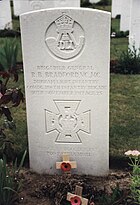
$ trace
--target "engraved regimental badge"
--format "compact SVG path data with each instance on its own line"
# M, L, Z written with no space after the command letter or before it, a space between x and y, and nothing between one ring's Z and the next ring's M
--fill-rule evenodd
M69 16L64 13L62 15L53 22L50 25L47 29L45 35L45 42L47 46L51 53L57 57L65 60L70 59L78 55L82 50L84 46L85 42L84 31L80 24L75 21Z

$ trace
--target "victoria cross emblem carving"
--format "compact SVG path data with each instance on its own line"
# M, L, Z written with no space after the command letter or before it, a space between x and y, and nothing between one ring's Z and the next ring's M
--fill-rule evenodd
M58 133L57 137L55 141L55 142L60 143L58 142L65 143L82 143L82 141L80 137L80 132L86 133L89 134L91 133L90 128L90 120L91 122L90 115L90 110L85 111L79 114L77 114L77 112L79 105L81 101L56 101L58 100L54 101L54 102L58 110L58 114L54 113L53 112L46 109L45 110L46 134L47 133L51 133L49 132L57 131Z
M55 56L65 60L70 59L78 55L82 50L85 43L84 31L80 24L75 21L69 16L64 13L59 17L47 28L45 36L45 42L48 48L51 52Z

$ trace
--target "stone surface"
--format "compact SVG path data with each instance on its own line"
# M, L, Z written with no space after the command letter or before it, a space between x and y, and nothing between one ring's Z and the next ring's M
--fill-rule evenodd
M59 7L80 7L80 0L25 0L27 1L23 0L17 1L18 0L13 0L14 4L14 14L17 16L24 13L36 10L43 9Z
M80 7L80 0L54 0L54 7Z
M77 169L73 171L79 174L104 175L108 173L109 165L109 79L110 25L110 13L91 9L70 9L53 9L43 10L21 15L21 26L23 54L25 77L25 84L28 128L30 163L31 168L40 173L58 173L59 171L55 169L55 163L61 160L62 153L68 153L72 162L77 161Z
M121 15L121 6L122 0L112 0L112 18L114 18L118 15Z
M21 7L21 1L13 0L13 6L14 14L15 16L19 16L22 12Z
M134 44L136 49L140 48L140 1L138 0L132 0L131 11L130 29L129 38L129 43L130 49Z
M9 29L9 28L11 29L12 28L12 24L11 11L10 4L10 0L1 0L0 3L0 29L5 29L5 28Z
M122 0L121 10L121 14L120 27L121 32L122 31L126 31L130 29L130 17L131 5L131 1L133 0Z
M89 0L89 2L93 3L97 3L101 0Z

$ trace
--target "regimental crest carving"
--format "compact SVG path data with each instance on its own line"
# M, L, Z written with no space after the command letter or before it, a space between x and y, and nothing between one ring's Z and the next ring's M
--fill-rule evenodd
M51 53L57 57L65 60L70 59L78 55L82 50L84 46L85 42L84 31L81 25L75 21L69 16L64 13L59 17L47 28L45 35L45 42L47 46Z
M45 110L46 134L47 133L51 133L49 132L57 131L58 133L57 137L55 141L55 142L60 143L82 143L81 137L80 136L80 132L85 133L85 137L87 137L91 132L91 125L90 127L91 119L91 111L89 110L83 112L79 114L77 114L77 112L79 105L81 101L64 101L55 100L54 102L58 110L58 113L55 113L46 109Z

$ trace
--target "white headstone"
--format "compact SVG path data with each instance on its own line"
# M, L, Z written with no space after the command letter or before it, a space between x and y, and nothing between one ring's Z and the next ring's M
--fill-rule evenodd
M54 0L54 7L80 7L80 0Z
M13 6L14 14L15 16L19 16L21 12L21 1L13 0Z
M16 1L18 0L13 0L14 2L14 14L17 16L24 13L36 10L43 9L59 7L80 7L80 0L24 0Z
M51 0L46 1L42 0L24 0L16 1L18 0L13 0L14 4L14 14L17 16L22 14L28 12L41 9L49 8L54 7L54 2L53 0L49 1Z
M102 0L89 0L90 3L97 3Z
M12 29L12 22L11 11L10 4L10 0L0 0L0 29L6 29L4 28L10 29L8 28Z
M121 14L121 4L123 0L112 0L112 18L115 18L116 16Z
M77 172L80 174L102 175L107 174L109 163L109 77L110 27L110 13L91 9L53 9L43 10L21 15L21 25L25 82L29 143L30 163L31 168L37 172L42 173L55 173L59 171L55 169L55 163L61 159L63 153L68 153L71 159L77 162Z
M121 10L121 14L120 27L121 32L122 31L126 31L130 29L130 14L131 4L131 0L122 0Z
M129 45L131 48L134 44L135 46L135 48L138 49L140 48L140 1L138 0L132 0L131 13L130 27L129 40Z

